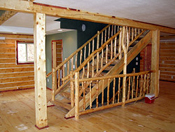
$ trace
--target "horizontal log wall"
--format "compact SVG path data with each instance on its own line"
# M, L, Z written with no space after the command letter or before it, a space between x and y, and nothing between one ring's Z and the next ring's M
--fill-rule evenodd
M17 65L16 62L16 41L20 39L21 42L20 34L18 37L19 37L18 39L12 38L10 39L6 39L9 38L7 36L5 40L0 40L0 91L4 91L20 89L33 88L34 86L34 65L32 64L25 64Z
M160 79L162 80L171 81L175 81L175 42L161 42L160 49L160 66L159 64L160 70Z

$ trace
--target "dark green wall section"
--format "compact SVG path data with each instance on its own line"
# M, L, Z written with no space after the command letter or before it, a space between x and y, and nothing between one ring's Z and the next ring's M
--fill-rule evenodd
M77 30L78 42L78 48L84 44L86 42L98 32L96 31L99 31L105 27L107 25L105 24L96 23L84 21L75 20L67 19L60 18L62 19L58 19L58 21L61 21L61 28L70 29L75 29ZM85 31L82 31L82 25L84 24L86 28Z
M4 12L5 14L5 10L0 10L0 17Z
M72 31L61 33L49 35L46 35L46 69L47 73L51 72L52 70L52 54L51 41L54 40L62 40L63 44L63 58L61 59L66 60L64 59L71 55L71 53L73 53L77 48L77 31L75 30L73 31ZM52 76L51 76L47 78L47 86L48 88L52 88Z

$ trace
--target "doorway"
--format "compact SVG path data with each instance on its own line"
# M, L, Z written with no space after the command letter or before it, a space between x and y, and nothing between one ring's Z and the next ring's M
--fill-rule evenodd
M55 67L56 67L62 62L63 50L62 40L52 40L52 68Z

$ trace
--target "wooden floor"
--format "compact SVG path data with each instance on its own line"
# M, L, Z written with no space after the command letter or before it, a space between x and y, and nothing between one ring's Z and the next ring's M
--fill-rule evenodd
M124 107L117 107L103 111L94 113L87 115L80 116L80 120L78 121L71 119L66 120L64 117L65 111L57 107L48 107L48 113L49 127L45 129L39 130L35 128L34 95L34 89L6 92L0 93L0 132L16 132L20 131L27 132L56 132L60 131L67 132L112 132L121 132L119 131L127 132L131 132L131 131L135 132L139 131L152 132L174 132L175 130L175 83L167 82L160 82L160 96L156 99L154 104L148 104L144 103L144 100L134 103L129 104ZM48 89L48 95L50 92Z

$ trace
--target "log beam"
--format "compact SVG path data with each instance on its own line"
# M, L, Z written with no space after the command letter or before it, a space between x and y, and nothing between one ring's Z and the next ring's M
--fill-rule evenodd
M151 92L155 94L156 98L158 96L159 92L159 59L160 43L160 31L158 30L154 30L156 31L152 31L152 46L151 61L151 70L155 71L156 72L152 73L151 78Z
M0 17L0 25L1 25L10 18L18 12L15 11L5 11Z
M36 13L35 15L34 13L34 45L35 49L34 54L34 62L35 80L35 111L36 123L36 127L40 129L44 128L48 126L47 115L47 108L46 89L46 66L45 47L45 14L40 13Z
M47 5L37 4L29 1L13 0L1 0L0 5L0 9L5 10L9 10L21 12L34 13L41 13L53 16L64 18L80 20L95 22L100 23L111 24L123 26L128 26L133 27L146 29L153 30L159 30L163 32L171 33L175 34L175 29L173 28L166 27L162 26L140 22L128 19L121 18L117 17L111 16L102 15L97 13L92 13L79 10L72 9L60 7L53 6Z

